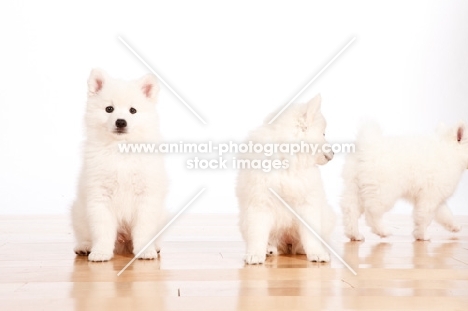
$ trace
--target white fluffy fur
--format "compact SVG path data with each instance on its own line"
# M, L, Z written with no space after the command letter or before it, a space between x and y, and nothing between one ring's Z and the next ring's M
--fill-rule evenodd
M88 255L89 261L106 261L113 258L115 241L131 240L133 245L133 253L137 254L155 235L165 219L164 201L167 190L167 179L162 158L154 154L119 153L118 144L127 142L156 143L160 141L158 116L155 108L158 85L156 79L150 74L138 80L128 82L110 78L103 70L93 69L88 81L88 96L86 116L87 138L84 147L84 162L79 182L78 195L72 209L72 220L77 243L74 251L79 255ZM151 259L158 257L159 248L156 241L154 246L148 247L140 258ZM116 133L116 119L124 119L127 123L126 133ZM113 106L115 110L111 113L106 112L107 106ZM138 111L134 114L129 113L130 108L134 108Z
M277 158L289 160L290 168L276 170L266 173L261 170L240 170L236 190L240 208L240 229L247 246L247 253L245 257L246 264L260 264L265 262L266 255L289 252L306 254L309 261L329 262L330 258L329 254L323 246L295 217L267 188L272 188L324 239L328 238L333 228L335 216L327 202L319 170L316 164L326 164L334 155L319 153L315 155L307 154L299 154L292 156L275 155ZM250 133L248 140L261 143L292 143L301 141L318 143L322 144L326 142L324 137L326 122L320 110L321 99L319 95L306 104L291 106L271 125L267 124L274 115L269 116L261 127Z
M346 235L352 240L360 240L364 239L358 228L358 218L365 212L366 221L374 233L384 237L390 235L391 231L382 221L383 214L391 209L399 198L404 198L414 205L413 213L414 221L414 237L418 240L428 240L427 228L434 218L449 231L458 232L461 227L454 220L451 212L446 205L446 201L453 193L463 173L468 167L468 139L464 124L451 128L440 127L435 135L424 137L383 137L380 128L374 124L368 124L361 129L358 135L356 143L356 153L349 155L345 164L343 175L345 186L341 204Z

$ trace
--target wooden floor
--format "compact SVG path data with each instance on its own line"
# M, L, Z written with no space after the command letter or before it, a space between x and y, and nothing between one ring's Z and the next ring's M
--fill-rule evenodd
M388 219L395 231L393 237L381 239L370 233L363 224L366 242L348 242L342 234L342 228L338 226L334 235L333 247L358 274L354 276L335 258L328 264L311 263L303 256L281 256L268 258L266 264L258 266L244 266L243 259L245 246L238 231L236 215L195 215L183 215L168 232L159 260L136 261L120 276L116 275L131 259L131 255L117 255L111 262L91 263L84 257L76 257L73 251L73 237L68 218L63 216L38 217L0 216L0 310L299 310L468 310L468 217L458 217L464 228L459 234L448 233L435 223L431 225L432 240L428 242L413 242L410 216L393 216Z

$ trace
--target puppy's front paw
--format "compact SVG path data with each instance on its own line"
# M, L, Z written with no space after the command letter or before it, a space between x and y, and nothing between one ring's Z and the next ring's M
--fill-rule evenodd
M430 239L429 233L428 235L427 232L423 231L425 232L419 230L415 230L413 233L414 236L416 240L423 241L429 241Z
M89 255L91 248L91 247L90 243L89 243L83 242L85 243L81 243L76 246L75 246L74 250L75 254L79 255L80 256L85 256Z
M449 230L450 231L455 233L460 231L462 227L460 226L462 225L457 224L453 224Z
M138 258L138 259L149 260L154 259L158 257L158 253L160 253L156 250L157 249L152 248L145 250Z
M266 254L252 254L248 253L247 255L246 253L245 259L244 259L247 264L255 265L256 264L262 264L264 263L266 258Z
M351 234L347 233L346 235L350 240L351 241L364 241L365 239L363 235L359 232Z
M113 253L108 253L96 251L93 251L89 254L88 259L90 261L97 262L101 262L108 261L113 258Z
M330 262L330 255L327 253L319 253L315 254L308 254L307 257L308 260L314 262Z

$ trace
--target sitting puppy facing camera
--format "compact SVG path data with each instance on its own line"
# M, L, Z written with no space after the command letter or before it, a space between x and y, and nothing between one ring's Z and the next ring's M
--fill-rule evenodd
M164 202L168 183L162 157L156 154L130 153L119 152L119 144L130 143L160 143L160 138L158 117L155 106L159 87L154 76L147 75L138 80L128 82L111 78L103 70L93 69L88 81L88 98L85 118L86 124L86 140L84 146L84 160L79 182L77 198L72 207L72 220L76 241L75 254L88 256L89 261L106 261L112 259L116 241L131 240L135 256L155 236L165 220ZM159 247L156 241L139 256L143 259L153 259L158 256Z

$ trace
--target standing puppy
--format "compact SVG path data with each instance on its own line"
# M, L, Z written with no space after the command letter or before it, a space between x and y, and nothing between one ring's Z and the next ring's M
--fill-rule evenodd
M382 237L386 237L391 234L389 227L382 222L383 214L391 209L399 198L404 198L414 205L413 215L414 219L414 237L418 240L428 240L427 227L434 219L450 231L457 232L462 228L455 222L452 214L446 204L446 200L453 194L463 173L468 167L468 139L464 123L452 128L440 128L435 135L424 137L382 137L380 127L370 124L361 128L356 141L356 153L349 155L344 166L343 176L345 184L341 205L346 236L353 240L360 240L364 239L358 228L358 220L361 214L365 213L367 223L372 228L372 232Z
M159 123L155 105L159 89L155 76L147 75L138 80L128 82L110 78L103 70L93 69L88 81L88 96L86 116L86 131L87 137L84 147L84 161L79 183L78 196L72 208L72 218L76 241L75 254L88 256L89 261L107 261L113 257L115 243L117 238L132 241L134 254L138 253L157 233L165 219L164 202L167 190L167 179L162 158L154 154L124 153L119 152L119 144L130 143L160 143ZM159 248L156 244L147 248L139 257L145 259L153 259L158 256Z
M259 264L264 263L267 254L285 253L306 254L309 261L328 262L330 258L329 254L323 246L267 188L272 188L281 197L324 239L328 238L333 228L335 217L333 212L327 201L318 166L325 164L334 157L332 152L327 153L298 153L294 155L276 154L273 158L288 164L289 167L265 172L261 170L250 169L240 170L236 188L240 211L240 229L247 246L247 253L245 257L246 264ZM262 126L251 133L248 140L257 143L298 143L302 142L322 145L326 143L324 136L326 126L326 122L320 110L321 100L319 95L306 104L291 106L272 124L268 124L272 116L268 118Z

